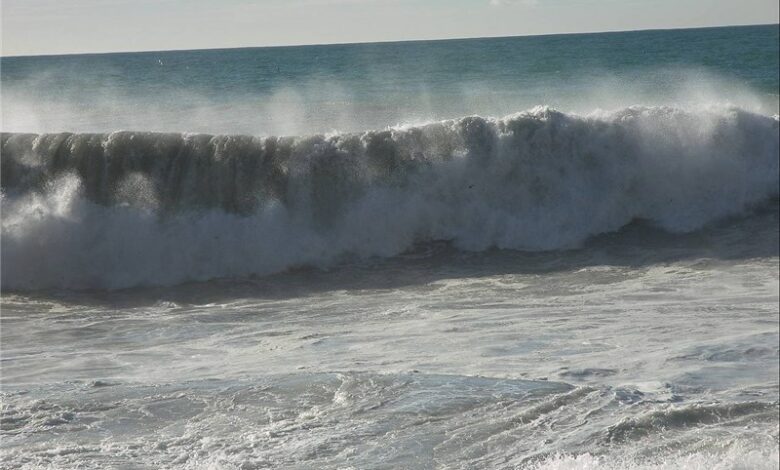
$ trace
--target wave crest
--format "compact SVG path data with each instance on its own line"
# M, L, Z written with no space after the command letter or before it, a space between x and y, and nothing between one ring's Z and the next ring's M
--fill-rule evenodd
M409 249L414 243L447 239L462 249L477 250L493 247L529 250L569 249L593 235L617 230L636 218L649 220L669 231L690 231L719 218L740 213L753 205L778 196L778 119L733 108L695 110L665 107L636 107L579 116L540 107L500 119L474 117L354 134L318 135L299 138L117 132L106 134L2 134L2 272L5 288L86 287L123 287L268 273L303 264L328 264L345 254L390 256Z

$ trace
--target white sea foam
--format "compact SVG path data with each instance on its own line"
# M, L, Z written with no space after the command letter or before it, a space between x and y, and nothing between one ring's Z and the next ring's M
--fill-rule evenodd
M778 462L779 456L776 448L754 448L749 444L729 445L726 450L714 451L704 451L679 455L663 456L642 459L617 455L607 456L595 456L587 453L574 456L558 455L530 467L529 470L679 470L777 470L779 466Z

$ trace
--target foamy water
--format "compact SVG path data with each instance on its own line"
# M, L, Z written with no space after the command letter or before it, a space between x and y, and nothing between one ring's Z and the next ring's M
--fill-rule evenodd
M388 261L356 264L328 271L305 270L268 278L117 292L3 296L4 460L8 466L115 466L209 468L279 467L617 468L777 468L777 312L777 206L746 220L737 220L697 234L672 236L638 227L590 243L584 249L554 254L495 251L468 254L441 245Z

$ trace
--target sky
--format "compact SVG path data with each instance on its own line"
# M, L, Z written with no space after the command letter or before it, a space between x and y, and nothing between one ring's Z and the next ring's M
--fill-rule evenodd
M778 0L234 0L0 0L2 56L152 50L192 49L433 39L669 28L778 23Z

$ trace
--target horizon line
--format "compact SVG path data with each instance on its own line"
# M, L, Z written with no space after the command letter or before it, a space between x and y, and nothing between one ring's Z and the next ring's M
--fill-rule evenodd
M0 59L11 58L52 57L93 55L131 54L152 53L189 52L252 49L264 49L283 48L341 46L430 42L460 41L465 40L525 38L538 37L584 35L641 32L687 30L771 26L780 26L780 22L776 23L759 23L716 25L683 27L628 29L604 30L600 31L558 32L535 34L500 35L492 36L471 36L446 38L385 40L354 42L335 42L300 44L251 45L243 46L213 47L187 49L182 48L166 49L130 50L83 52L49 53L31 54L3 55L0 51Z

